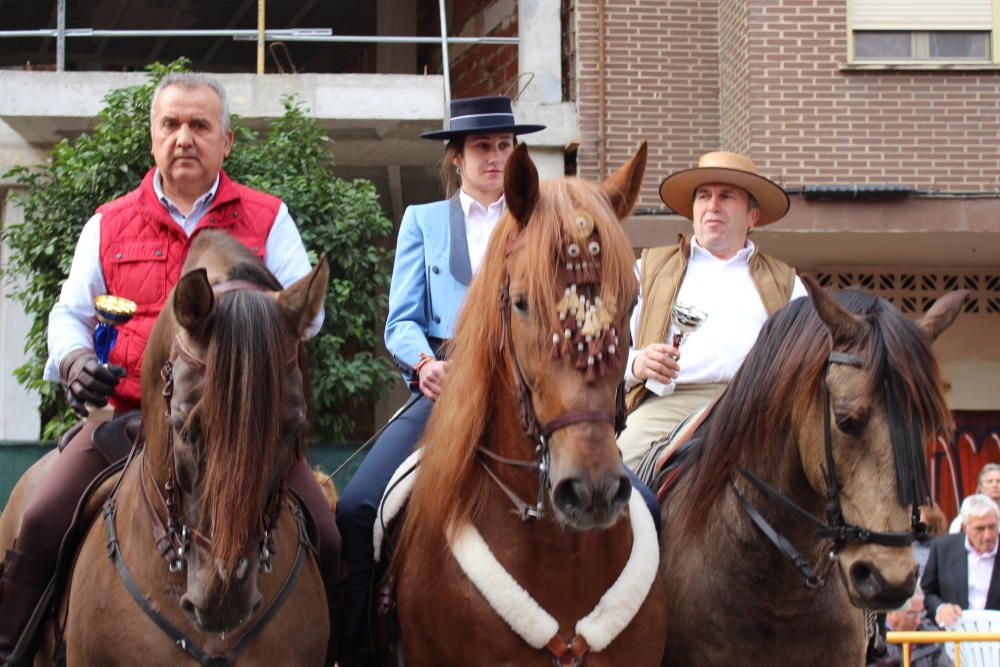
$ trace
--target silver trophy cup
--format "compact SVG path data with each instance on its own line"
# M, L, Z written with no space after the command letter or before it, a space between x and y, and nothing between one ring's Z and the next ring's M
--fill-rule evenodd
M698 329L707 319L707 314L695 307L687 304L676 303L671 306L671 322L676 329L671 342L674 347L679 349L682 342L687 336ZM675 381L665 384L649 378L645 383L647 389L658 396L662 396L672 393L676 385Z

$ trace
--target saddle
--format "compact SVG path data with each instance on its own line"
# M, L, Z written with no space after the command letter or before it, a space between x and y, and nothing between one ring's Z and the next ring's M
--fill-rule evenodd
M137 409L117 416L112 420L104 423L97 427L91 437L92 443L110 465L120 461L128 455L134 442L141 429L141 412ZM81 420L65 432L58 442L58 448L60 452L77 436L87 423Z
M682 462L698 443L694 435L698 428L705 420L714 408L714 401L706 406L689 414L664 438L653 443L650 449L643 457L635 471L640 480L656 492L659 500L663 502L669 487L675 479Z

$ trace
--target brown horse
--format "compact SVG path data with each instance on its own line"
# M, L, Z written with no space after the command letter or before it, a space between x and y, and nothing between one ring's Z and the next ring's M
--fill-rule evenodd
M848 291L832 296L810 280L805 280L812 298L795 300L767 322L737 375L697 431L663 506L662 575L668 591L669 619L664 665L829 665L861 667L865 660L865 611L897 608L913 593L917 572L911 543L920 527L913 513L928 497L923 443L951 423L930 342L957 317L965 293L947 294L915 325L883 299L864 292Z
M205 231L194 240L183 273L151 332L142 369L142 416L145 445L124 472L100 519L88 527L63 595L60 616L68 664L94 665L197 664L277 665L322 665L329 631L321 576L308 551L300 511L285 492L284 475L301 454L307 387L299 340L322 304L329 271L325 261L285 291L247 248L224 233ZM45 632L46 651L39 651L38 663L50 664L52 627Z
M541 183L524 145L516 147L505 168L506 212L493 234L481 270L472 283L455 333L448 382L432 413L396 559L396 581L403 654L408 665L549 665L553 664L658 665L665 622L663 589L656 575L655 527L624 472L615 439L618 389L628 346L628 318L637 294L632 251L619 223L632 210L645 168L646 146L600 187L570 177Z

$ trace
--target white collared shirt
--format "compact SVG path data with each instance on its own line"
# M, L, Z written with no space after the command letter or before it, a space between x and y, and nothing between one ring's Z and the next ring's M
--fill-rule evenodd
M728 260L720 260L704 248L692 237L688 265L675 302L694 306L708 314L705 322L697 331L685 336L680 348L678 384L728 383L736 373L753 344L768 315L760 294L750 274L749 261L755 250L755 244L748 239L745 247ZM625 377L626 390L640 383L631 370L639 349L632 347L629 352ZM632 341L636 340L643 301L641 292L630 322ZM795 276L791 299L808 295L801 280ZM676 328L671 324L665 343L672 341ZM636 276L641 275L641 259L636 265Z
M62 288L60 296L49 317L48 334L49 357L44 372L44 380L59 381L59 364L66 354L76 348L93 348L93 332L97 322L94 307L94 297L108 293L100 260L100 228L101 214L97 213L90 218L84 226L77 244L69 275ZM284 203L281 203L265 245L265 265L285 288L311 271L308 256L298 231ZM187 216L164 194L158 169L153 178L154 192L171 216L190 238L198 223L211 206L219 184L219 176L207 193L198 198ZM310 337L319 331L325 315L321 309L318 317L312 322L306 336Z
M476 200L467 194L464 190L460 190L459 196L464 215L469 256L473 274L477 273L485 254L490 237L505 209L505 201L503 195L497 200L485 208Z
M976 610L985 609L987 597L992 577L996 555L998 550L995 544L993 549L985 554L979 554L973 547L967 535L964 542L967 553L968 573L968 591L969 609Z

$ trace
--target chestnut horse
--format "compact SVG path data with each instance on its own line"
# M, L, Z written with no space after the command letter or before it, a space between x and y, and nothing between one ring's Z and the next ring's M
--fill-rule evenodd
M921 528L916 507L928 498L923 444L951 422L930 342L956 318L966 293L953 293L939 299L919 323L910 322L886 300L852 289L833 296L807 278L811 299L797 299L773 316L765 325L738 373L697 430L662 507L662 574L668 592L669 622L664 665L830 665L860 667L865 663L866 630L863 610L886 610L900 606L913 592L918 574L911 543Z
M60 612L67 663L87 665L126 665L151 664L323 665L329 629L322 579L309 551L299 508L285 492L284 475L300 456L306 415L307 378L300 348L302 335L322 304L329 273L325 261L285 291L245 246L223 233L206 230L193 241L183 274L159 315L147 345L142 372L142 426L146 444L126 468L100 518L89 525L67 583ZM49 626L37 662L49 665L53 632Z
M632 251L620 224L635 204L645 167L646 145L600 187L571 177L541 183L524 145L517 146L505 169L506 211L492 235L482 267L471 285L454 335L448 381L433 410L422 443L421 458L394 564L403 657L407 665L659 665L665 621L654 521L625 474L614 437L623 415L618 394L628 347L628 319L638 291Z

